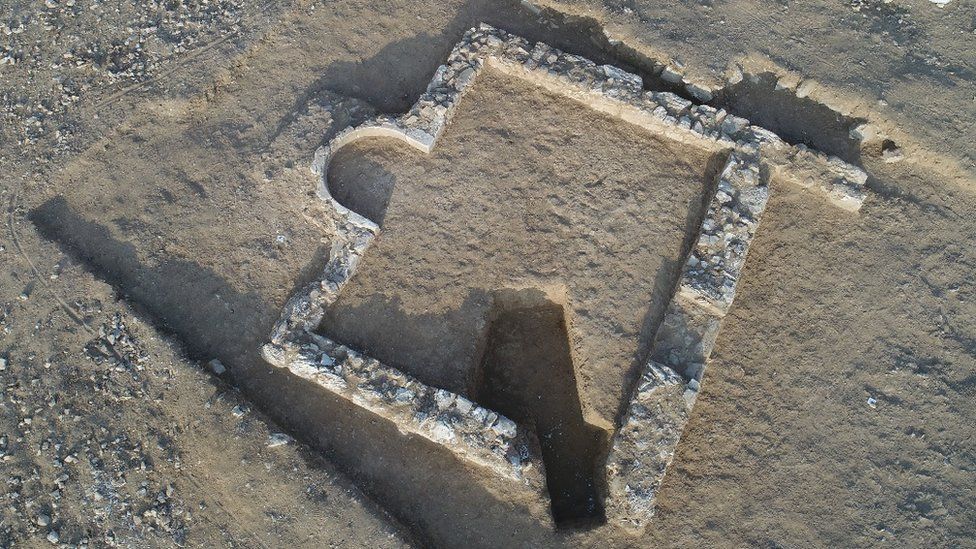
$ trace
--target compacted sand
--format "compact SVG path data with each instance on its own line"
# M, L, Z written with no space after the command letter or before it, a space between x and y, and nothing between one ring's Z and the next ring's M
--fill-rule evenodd
M665 141L566 99L497 73L487 72L475 83L476 89L462 99L459 112L430 156L377 140L343 150L334 162L330 181L338 199L356 207L357 189L368 181L389 180L392 188L381 220L382 232L324 320L323 333L415 375L428 384L478 397L480 369L495 292L533 287L564 303L586 407L606 423L614 421L671 295L691 233L700 224L706 193L713 188L716 159L694 148Z
M968 546L976 536L976 247L973 6L961 0L940 7L922 0L774 3L547 0L541 3L586 19L566 19L512 2L339 0L250 7L232 1L109 9L54 2L0 7L2 196L5 215L0 251L0 449L6 480L0 487L0 545L247 546L849 546ZM791 70L808 80L801 97L775 88L776 76L747 77L714 100L788 137L857 162L870 173L868 200L856 216L832 209L813 194L777 180L692 416L661 490L655 522L638 538L610 528L550 530L453 458L264 364L258 352L286 299L320 270L334 234L334 217L315 196L307 167L315 148L336 131L377 111L399 112L411 104L464 29L481 21L606 62L630 66L655 58L719 85L730 62ZM440 146L429 157L381 142L362 143L340 155L332 175L351 187L379 173L372 213L385 229L350 291L321 328L433 383L466 392L547 433L559 417L576 425L546 459L566 465L567 501L592 502L590 469L557 452L567 444L599 447L657 319L715 161L490 72L466 100ZM862 119L877 124L890 140L860 149L848 131ZM545 369L561 373L538 407L539 390ZM545 362L515 351L534 339ZM443 356L430 361L423 342L442 344ZM453 312L449 326L431 313ZM648 85L675 88L649 76Z
M413 375L432 386L462 393L535 429L546 457L548 483L556 518L599 513L594 479L602 476L606 445L675 285L684 254L702 217L706 198L713 192L718 155L668 142L514 78L489 71L481 75L430 156L378 139L344 149L332 163L329 183L338 200L381 223L382 232L322 322L321 333Z

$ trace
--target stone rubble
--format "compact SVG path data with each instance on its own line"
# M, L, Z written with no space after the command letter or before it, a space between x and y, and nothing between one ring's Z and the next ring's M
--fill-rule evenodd
M719 177L716 194L709 206L702 223L698 239L687 259L680 283L679 296L712 311L719 316L724 316L734 299L736 283L744 265L749 245L757 229L769 195L769 188L761 179L759 166L755 161L737 153L732 153Z
M649 517L653 516L656 492L671 461L694 401L697 390L686 384L684 378L672 369L651 360L640 379L629 408L627 421L618 429L607 465L608 498L606 503L608 519L625 528L639 529Z
M22 540L29 546L38 546L43 541L75 547L106 547L130 544L136 538L144 544L183 544L190 526L189 505L177 496L169 480L179 465L179 455L172 440L160 439L151 448L146 445L153 432L127 433L112 416L99 415L97 428L78 430L93 398L118 409L129 408L133 400L156 404L161 398L151 379L165 379L165 370L152 362L144 343L134 336L125 317L117 312L95 331L93 339L84 346L82 355L92 362L78 367L74 356L59 354L46 358L18 350L16 360L11 354L3 360L9 364L0 387L0 409L17 421L12 430L0 433L0 457L5 475L5 490L0 493L0 507L8 518L0 527L0 540ZM145 489L131 490L132 478L141 478ZM95 308L87 305L78 309L94 312ZM63 380L84 385L66 385Z
M320 178L318 194L344 218L323 277L290 299L263 352L268 361L396 424L400 431L422 436L442 445L463 459L547 497L538 445L531 434L507 418L479 406L460 395L427 386L397 370L314 333L326 309L335 299L379 229L377 224L337 202L330 194L326 175L329 162L339 149L362 138L389 136L429 154L452 117L462 96L485 66L526 80L675 141L728 156L704 217L698 238L687 258L677 290L657 334L653 350L611 448L607 463L607 520L639 531L653 515L656 491L671 460L699 388L721 321L734 300L736 285L769 197L769 173L818 191L842 210L858 211L865 197L866 174L856 167L800 146L791 148L776 135L726 111L689 101L669 92L646 91L639 76L503 32L484 24L468 31L434 75L426 91L408 112L400 116L380 116L360 126L347 128L317 151L311 168ZM661 77L683 83L681 73L666 67ZM703 87L691 94L703 102L712 92Z
M266 357L278 364L287 364L291 373L308 380L353 403L393 422L401 432L420 436L449 448L466 461L489 470L494 474L512 480L538 494L545 494L544 474L537 442L530 433L519 429L513 421L452 392L427 386L413 377L324 337L310 334L309 341L300 346L290 341L276 348L265 347Z
M3 89L0 93L0 132L6 140L4 154L15 151L25 156L37 156L39 164L53 162L56 156L71 151L71 142L82 125L81 118L93 116L83 111L83 106L98 99L103 90L121 91L147 82L165 72L170 64L211 45L244 36L254 15L243 0L213 0L206 2L162 2L158 1L114 3L46 0L48 1L7 3L0 19L0 70L3 74Z

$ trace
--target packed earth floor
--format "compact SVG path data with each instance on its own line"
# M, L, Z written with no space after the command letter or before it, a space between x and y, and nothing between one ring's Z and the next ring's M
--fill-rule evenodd
M663 2L596 0L490 1L182 2L48 1L0 5L0 195L5 210L0 259L0 546L510 547L515 546L971 546L976 536L976 123L976 8L966 1ZM463 33L482 22L642 76L644 86L747 118L787 141L853 164L868 173L864 203L854 215L779 172L769 173L770 197L710 358L708 371L657 497L654 518L638 532L603 523L555 528L455 456L277 367L260 354L290 297L321 275L343 219L315 194L320 178L308 170L317 149L343 130L383 113L398 115L410 109ZM508 76L483 73L430 155L389 140L364 140L341 150L329 169L337 189L381 183L365 206L386 229L316 332L356 347L430 384L462 394L573 447L604 446L628 399L627 391L666 305L688 235L724 159L683 147ZM486 313L478 296L526 279L545 280L556 271L576 274L515 298L517 315ZM581 384L564 384L523 366L545 362L554 373L583 362ZM599 481L570 481L571 501L601 501ZM547 386L548 403L537 405L511 387ZM492 348L489 362L510 367L484 372L470 344ZM422 360L425 338L449 342L437 360ZM568 326L590 326L579 341L564 338ZM462 179L466 193L437 192L449 188Z

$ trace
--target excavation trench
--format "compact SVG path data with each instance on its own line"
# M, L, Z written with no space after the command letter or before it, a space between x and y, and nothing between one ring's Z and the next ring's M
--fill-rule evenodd
M484 357L480 368L481 381L476 400L524 425L533 426L541 448L553 518L559 527L581 527L602 523L605 519L602 499L599 490L599 463L610 433L586 422L583 417L563 306L550 300L539 290L496 292L490 317Z
M568 52L581 55L600 64L610 64L640 76L646 90L671 92L697 104L707 104L744 118L775 133L790 145L803 145L827 154L836 156L850 163L859 164L861 155L860 142L851 136L851 130L866 121L861 118L846 116L809 97L799 97L795 90L776 86L778 77L770 73L744 75L742 80L714 91L713 98L706 101L699 100L682 82L662 77L668 60L652 58L622 41L611 41L598 21L587 17L570 16L548 8L537 8L541 17L553 22L523 36L531 39L544 42ZM528 14L524 4L507 8ZM897 147L893 142L888 147Z
M324 450L432 545L456 546L475 534L499 541L503 530L530 519L506 514L507 504L494 504L476 518L470 518L471 503L488 501L465 476L439 480L444 497L422 500L402 487L425 485L423 450L405 450L394 429L366 435L379 428L362 413L333 404L312 389L271 373L257 354L288 295L318 275L329 248L317 249L321 234L298 215L309 200L298 183L241 181L255 169L254 153L269 150L275 139L287 137L297 115L326 89L362 98L389 112L406 111L463 32L480 21L642 75L646 87L692 97L681 87L659 78L660 64L620 44L611 44L595 22L544 11L539 15L515 2L470 2L454 19L438 20L413 36L400 35L373 58L356 62L336 54L344 45L325 31L335 20L323 10L293 17L282 28L295 27L294 42L282 41L255 52L232 95L216 93L204 116L184 123L149 115L118 135L75 165L58 188L63 197L37 205L30 218L42 231L156 321L156 326L178 337L190 354L202 359L220 357L244 389L297 436ZM342 340L428 382L490 403L553 442L543 457L550 471L553 511L561 524L600 521L601 472L592 466L605 434L581 419L580 409L615 419L670 298L684 252L693 240L721 158L662 143L652 136L606 135L588 144L581 138L633 129L619 122L595 119L576 105L547 100L504 115L484 109L458 119L468 145L450 139L454 125L423 173L415 155L376 147L349 151L351 158L364 153L377 165L369 169L336 160L339 184L387 172L391 209L382 208L385 240L393 234L387 222L401 215L393 208L415 181L425 181L441 192L412 202L432 216L407 214L417 226L438 230L436 215L453 202L462 231L439 233L464 249L473 242L496 241L542 260L520 272L521 286L501 280L472 293L484 323L477 328L469 370L438 369L437 361L411 361L405 343L415 334L426 335L425 317L445 320L432 342L451 342L466 325L440 315L452 306L414 307L413 295L370 295L393 314L359 323L322 325L324 334L359 330L361 341ZM447 257L448 248L421 238L407 260L364 267L414 276L416 296L444 298L446 289L426 286L425 269ZM553 278L569 278L570 301L540 301L528 307L492 306L494 288L531 287ZM831 153L844 150L842 138L832 151L819 136L790 134L788 125L808 126L801 112L799 119L781 119L772 129ZM555 235L586 251L613 248L614 253L598 259L582 254L578 262L552 263L568 248L549 239ZM527 120L542 140L493 124L499 120ZM443 184L460 181L487 200L472 201L450 194L464 186ZM466 222L495 205L489 231ZM754 119L763 104L729 106L730 111ZM457 275L476 269L467 260L441 265ZM511 350L524 348L546 357L544 368ZM287 245L266 244L271 226L288 236ZM498 254L495 273L512 273L514 262ZM497 230L511 225L525 230L514 238ZM850 122L842 120L827 130L841 136ZM524 95L501 90L502 105ZM293 105L270 99L290 96L301 89ZM415 322L416 332L401 330L403 318ZM390 467L390 456L407 456L399 466ZM295 148L296 164L312 154ZM514 166L519 159L533 160L534 168ZM272 185L282 187L279 194L261 194ZM523 526L520 542L536 535ZM716 107L735 102L718 95ZM606 288L591 288L590 281L604 281ZM560 447L583 448L567 456ZM566 397L554 403L548 392ZM241 103L254 107L242 116Z
M695 237L725 155L679 143L588 108L575 101L488 68L459 103L455 116L429 155L378 137L353 143L336 153L327 174L331 194L348 207L378 222L383 227L323 318L319 333L415 377L427 385L464 395L535 432L540 442L553 518L559 527L581 527L603 523L604 463L612 426L622 412L675 286L683 259Z
M324 88L367 101L382 111L393 113L406 112L425 89L437 66L445 59L451 48L468 28L483 22L536 42L543 42L567 52L580 55L597 63L612 65L642 77L644 88L650 91L669 91L697 104L708 104L749 120L776 133L791 145L801 144L852 163L858 164L861 156L860 142L850 136L851 130L865 121L860 118L846 116L809 97L799 97L794 90L776 87L777 76L768 73L745 76L739 83L727 85L715 91L712 99L703 102L690 92L684 82L662 76L669 60L654 58L624 42L610 39L599 22L592 18L566 14L549 8L537 7L515 0L505 0L488 5L472 1L469 13L455 21L450 33L434 38L430 36L424 46L428 51L420 57L412 54L421 44L404 44L403 48L411 48L413 75L402 74L402 57L405 53L392 45L380 54L351 69L350 80L312 86L297 103L307 101Z
M851 136L851 130L865 122L863 118L847 116L809 97L799 97L795 90L777 86L778 77L772 73L746 74L742 80L714 91L712 100L702 101L688 89L684 82L663 78L667 60L653 58L622 41L611 41L598 21L591 18L567 15L548 8L538 8L541 16L553 24L540 26L537 33L530 33L525 37L553 45L570 53L581 55L598 63L614 65L642 77L644 88L650 91L668 91L697 104L707 104L744 118L775 133L790 145L803 145L855 164L860 164L861 144ZM527 11L523 3L508 9ZM890 142L888 148L896 148L897 144ZM566 33L577 38L567 40Z

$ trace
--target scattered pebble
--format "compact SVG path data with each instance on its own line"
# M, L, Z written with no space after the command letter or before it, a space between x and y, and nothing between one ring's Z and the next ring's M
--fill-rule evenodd
M211 371L216 375L220 376L226 372L226 368L219 359L212 359L208 364Z
M289 436L283 433L274 433L269 436L268 441L267 447L272 448L282 446L290 443L293 439Z
M894 163L903 160L904 156L902 150L896 147L895 148L885 149L882 152L882 157L884 162L889 163Z

